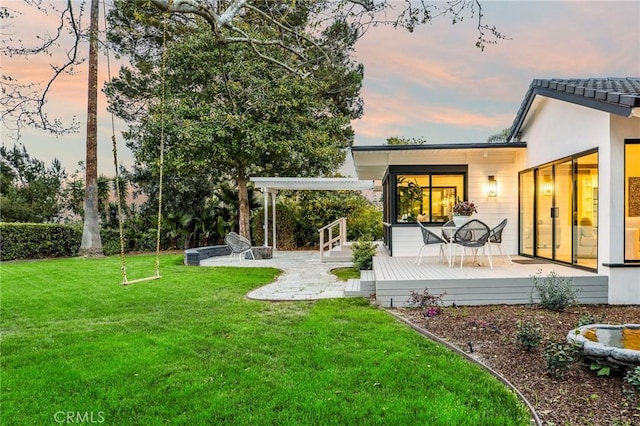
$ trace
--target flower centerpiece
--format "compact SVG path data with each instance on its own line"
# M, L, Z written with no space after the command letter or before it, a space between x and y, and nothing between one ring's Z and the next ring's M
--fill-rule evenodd
M469 220L473 213L477 213L477 207L473 201L461 201L460 198L452 208L453 220L457 227L461 226Z

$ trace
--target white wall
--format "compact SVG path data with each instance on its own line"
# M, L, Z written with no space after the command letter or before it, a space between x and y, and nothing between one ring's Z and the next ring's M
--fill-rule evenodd
M518 180L515 152L500 152L500 150L493 149L465 154L463 158L452 159L452 163L461 164L468 164L469 199L477 204L478 213L473 217L484 222L490 227L494 227L505 218L509 219L503 235L503 245L509 254L517 254L517 224ZM422 246L422 240L419 228L417 224L413 226L394 226L392 232L393 256L416 256ZM489 175L493 175L497 182L497 197L487 197L486 186ZM424 252L424 256L438 256L438 246L431 246L426 248ZM440 234L440 227L431 227L436 233Z
M524 163L525 168L534 167L591 149L598 148L599 160L599 192L598 273L609 275L609 303L640 303L640 268L608 268L602 264L622 264L624 259L624 139L640 138L640 118L635 117L627 118L557 100L537 96L524 126L521 140L528 142Z
M557 100L537 96L533 104L534 110L530 112L523 128L521 140L527 142L527 153L525 163L525 168L535 167L539 165L607 144L609 140L609 114L589 108Z

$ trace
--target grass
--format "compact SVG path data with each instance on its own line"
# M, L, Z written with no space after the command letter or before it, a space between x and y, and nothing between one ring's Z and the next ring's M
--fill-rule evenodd
M352 278L356 279L360 279L361 274L360 270L354 267L342 267L338 268L335 268L330 271L333 274L341 281L347 281Z
M269 268L206 268L182 266L182 256L168 255L161 258L162 279L121 287L118 258L90 259L81 258L1 264L2 293L0 311L2 316L0 424L54 424L70 412L72 418L120 425L201 424L428 424L433 425L528 424L527 414L515 396L484 371L417 334L362 299L344 299L313 302L271 303L244 299L246 291L272 281L279 271ZM152 274L153 256L128 257L130 279Z

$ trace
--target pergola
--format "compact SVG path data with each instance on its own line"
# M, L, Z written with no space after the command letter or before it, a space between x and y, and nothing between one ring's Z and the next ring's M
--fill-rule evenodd
M256 187L260 187L264 198L264 246L269 247L268 234L268 198L271 194L272 206L272 220L273 224L272 235L273 249L276 250L276 195L279 190L367 190L374 189L374 180L359 180L355 178L315 178L293 177L251 177L250 181L254 183Z

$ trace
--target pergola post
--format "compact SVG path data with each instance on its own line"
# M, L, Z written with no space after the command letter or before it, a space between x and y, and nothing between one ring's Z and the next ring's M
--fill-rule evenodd
M271 192L272 202L272 215L273 227L272 225L273 249L274 251L277 250L276 227L276 191L272 191L274 192Z
M264 216L263 230L264 234L263 247L268 247L268 212L269 204L268 206L269 201L268 196L268 190L265 186L262 189L263 196Z

